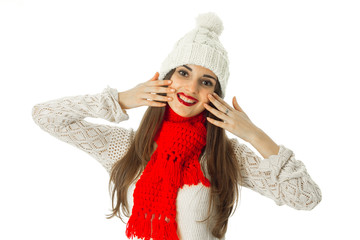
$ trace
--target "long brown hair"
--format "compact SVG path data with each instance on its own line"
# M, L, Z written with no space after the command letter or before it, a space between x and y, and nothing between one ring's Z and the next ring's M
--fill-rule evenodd
M235 201L237 207L239 196L239 189L241 178L240 169L240 165L236 159L231 144L230 140L225 133L224 129L207 122L207 142L202 154L205 154L205 158L208 173L210 176L211 187L210 202L208 210L208 217L201 222L205 221L211 217L213 224L210 228L213 235L218 238L223 238L227 230L228 219L232 212ZM109 183L109 192L111 192L112 183L114 183L114 187L112 191L112 214L108 215L107 219L117 216L125 223L121 217L120 206L125 216L130 217L127 195L128 189L132 182L141 175L151 157L153 150L154 137L161 125L165 110L165 107L153 107L149 106L144 115L138 129L135 134L134 140L126 154L112 166ZM223 95L218 80L215 86L215 91L221 98ZM205 109L207 118L208 117L218 120L221 120ZM170 79L175 70L173 68L163 79ZM114 208L115 195L117 200ZM214 108L216 107L210 102L209 104ZM200 162L201 166L205 165Z

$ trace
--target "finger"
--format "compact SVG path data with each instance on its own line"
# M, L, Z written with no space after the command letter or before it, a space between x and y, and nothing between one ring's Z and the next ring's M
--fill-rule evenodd
M145 92L154 93L171 93L175 92L175 89L167 87L150 87L146 88Z
M209 117L207 117L207 119L208 121L216 126L226 129L226 127L225 123L211 118Z
M151 81L145 82L145 86L166 86L172 84L172 81L170 80L159 80L153 81L149 80Z
M153 81L158 79L159 75L159 74L157 71L155 74L149 81Z
M218 100L212 95L210 93L209 97L210 101L214 104L215 107L223 113L225 113L227 108L226 106ZM228 108L231 112L232 108ZM228 115L230 113L229 111Z
M233 98L233 103L234 107L236 110L244 112L243 111L243 110L239 105L235 96Z
M147 101L147 105L149 106L156 107L164 107L168 104L165 103L152 101Z
M228 110L229 108L229 111L232 111L233 109L233 107L231 106L226 102L218 95L214 92L214 95L215 99L225 106ZM224 113L225 111L227 109L224 109Z
M226 119L228 123L228 120L231 118L223 112L220 111L216 109L211 107L209 104L206 104L204 105L207 110L219 118L225 121Z
M163 107L167 105L167 103L153 101L145 99L144 98L141 102L142 105L145 105L155 107Z
M167 102L172 100L172 98L167 96L157 95L159 94L155 94L149 93L151 94L144 94L142 97L142 98L147 99L159 101L162 101Z
M236 97L234 97L233 100L234 108L235 106L237 110L240 111L245 114L246 117L249 118L248 116L243 110L238 103Z

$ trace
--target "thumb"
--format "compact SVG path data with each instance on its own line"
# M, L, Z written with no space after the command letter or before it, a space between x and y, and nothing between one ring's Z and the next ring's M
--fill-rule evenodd
M240 106L239 105L237 101L235 95L233 98L233 105L235 109L239 111L244 112Z
M153 81L158 79L159 75L159 74L157 71L155 74L149 81Z

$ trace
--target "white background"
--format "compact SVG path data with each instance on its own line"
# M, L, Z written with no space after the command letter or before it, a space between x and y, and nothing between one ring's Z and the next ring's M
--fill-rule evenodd
M53 137L40 129L31 119L31 108L38 103L66 96L99 93L108 85L120 91L125 91L152 77L177 40L193 28L197 14L211 11L216 12L223 22L224 30L219 39L227 50L230 62L230 76L225 99L229 104L234 96L253 122L264 131L278 144L282 144L294 151L297 159L304 162L309 173L322 190L323 201L312 211L299 211L286 206L277 206L272 200L246 188L242 188L240 204L229 221L226 239L232 240L239 239L359 239L357 217L359 213L359 124L360 36L360 9L357 1L321 1L317 0L289 1L157 1L90 1L70 0L22 1L0 0L0 32L1 132L2 136L0 177L1 191L0 203L1 239L125 239L125 224L118 218L106 219L104 215L110 213L111 201L107 188L109 176L99 163L84 152ZM128 110L131 119L118 125L124 127L137 128L146 107ZM102 119L86 118L92 122L112 124Z

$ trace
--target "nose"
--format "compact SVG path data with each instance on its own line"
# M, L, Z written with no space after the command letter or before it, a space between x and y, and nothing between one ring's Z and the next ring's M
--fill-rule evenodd
M188 92L189 93L196 94L198 90L198 84L196 79L193 79L187 82L189 83L186 85L186 89Z

